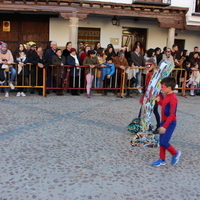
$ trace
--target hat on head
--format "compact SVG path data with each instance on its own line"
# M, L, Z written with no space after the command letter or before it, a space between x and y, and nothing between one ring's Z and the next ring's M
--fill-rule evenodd
M1 46L6 46L7 47L8 46L7 43L2 43Z
M76 52L76 49L75 48L71 48L70 51L70 53L75 52Z

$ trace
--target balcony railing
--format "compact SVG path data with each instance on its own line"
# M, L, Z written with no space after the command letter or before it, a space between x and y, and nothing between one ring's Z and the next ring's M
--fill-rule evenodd
M171 5L171 0L132 0L132 4L141 4L152 5L167 6Z

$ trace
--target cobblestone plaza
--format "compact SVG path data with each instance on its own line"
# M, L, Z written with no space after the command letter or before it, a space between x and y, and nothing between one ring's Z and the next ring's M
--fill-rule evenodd
M155 168L150 164L158 158L158 148L132 147L129 143L133 136L125 129L128 124L139 112L139 96L126 99L108 96L93 95L91 99L87 99L84 95L74 97L68 94L61 97L50 95L46 98L38 96L14 97L7 98L0 96L1 109L0 132L0 152L1 156L0 169L0 200L28 200L32 199L41 200L142 200L196 200L200 199L200 163L199 159L200 149L200 124L200 114L199 97L179 97L178 116L178 124L171 141L182 153L179 163L174 166L170 165L171 156L167 154L167 165ZM151 120L154 121L154 115Z

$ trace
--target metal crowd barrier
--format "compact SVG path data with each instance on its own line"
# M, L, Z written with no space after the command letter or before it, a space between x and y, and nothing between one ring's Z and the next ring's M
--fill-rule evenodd
M129 90L132 89L136 90L138 89L136 83L132 84L131 85L131 80L134 76L136 79L136 75L140 70L139 78L140 82L139 83L140 86L142 86L141 82L143 82L145 86L145 80L142 74L142 70L144 70L147 68L143 67L128 67L125 71L124 69L122 83L120 89L121 87L121 91L120 96L123 98L125 98L125 89L127 92L128 88Z
M187 79L187 78L191 76L188 76L188 71L185 71L185 74L183 84L181 90L182 88L182 96L186 96L186 91L189 90L199 90L198 92L200 93L200 83L197 84L196 87L192 88L194 87L186 87ZM200 73L200 70L196 70L198 69L194 70L191 71L199 71Z
M54 65L50 65L47 69L47 72L48 70L50 74L51 75L47 74L47 80L49 75L51 77L50 84L48 84L48 79L47 81L47 85L46 89L49 90L63 89L63 87L60 87L59 83L60 75L60 69L62 72L62 79L64 79L65 78L67 73L67 69L70 69L69 80L69 85L68 90L86 90L86 76L85 69L89 67L87 66L80 66L76 67L68 65L58 66ZM122 79L122 77L120 69L116 68L115 73L110 79L110 82L107 88L103 87L103 82L101 79L101 71L97 71L103 68L109 68L107 67L103 67L99 66L94 68L95 72L95 73L91 90L114 90L116 91L121 89L120 86L120 82ZM75 69L78 68L78 75L79 73L78 80L78 84L75 84L76 80L75 75L76 77ZM100 86L96 85L99 80L100 82Z
M14 84L15 88L38 88L42 89L43 95L44 97L46 94L46 70L45 68L41 69L42 73L42 76L40 76L41 80L40 81L41 84L39 84L39 79L38 75L39 71L39 67L34 65L31 63L26 63L26 67L28 67L27 71L27 75L25 75L25 69L23 66L21 70L22 72L21 79L22 77L22 84L19 85L18 82L18 76L19 68L17 63L13 63L12 66L13 67L15 68L16 72L15 81L14 79ZM8 83L10 80L10 74L11 76L9 69L5 69L6 75L6 81L8 85L4 85L2 84L1 83L0 88L4 88L6 87L10 88L9 84ZM33 79L35 83L33 85Z
M174 68L170 74L170 76L174 77L178 86L177 88L176 86L176 90L181 90L181 96L186 96L186 90L194 89L195 90L200 90L200 84L196 86L199 86L195 88L188 88L187 89L186 84L188 73L185 69L181 68ZM136 85L131 85L131 79L130 75L128 78L128 74L129 72L130 74L130 70L127 74L127 70L123 74L123 80L121 86L121 92L120 96L124 98L125 92L125 90L130 89L137 89ZM143 80L142 79L142 70L146 68L142 67L143 68L136 67L128 67L127 69L130 69L133 71L138 69L140 70L140 85L143 86L145 85L141 84L141 80L144 84L146 82ZM136 72L131 72L132 74L136 74L138 72L134 71ZM200 70L194 70L196 71L200 71Z
M18 67L17 63L12 63L13 66L16 70L16 75L14 84L16 88L38 88L42 89L43 96L47 96L47 90L52 90L63 89L63 86L59 82L59 78L65 79L67 73L67 69L74 70L75 72L75 67L68 65L61 66L51 65L49 67L41 69L37 66L35 66L31 63L27 63L28 69L28 74L29 75L25 76L25 71L22 66L22 83L20 86L18 83ZM99 75L101 68L109 68L100 66L95 68L95 73L91 90L108 90L119 91L120 97L124 98L125 92L128 89L137 89L136 84L131 86L131 77L136 76L137 70L140 70L140 85L144 86L145 84L145 78L142 74L142 70L147 69L143 67L140 68L136 67L129 67L125 70L120 69L116 68L115 74L111 77L110 84L105 88ZM194 88L186 87L186 83L188 75L188 73L185 69L181 68L174 68L170 75L174 77L176 81L178 86L175 90L181 90L181 95L186 97L186 91L192 89L196 90L200 90L200 83ZM75 82L75 75L71 76L69 73L69 85L68 90L86 90L86 78L85 69L89 66L79 66L78 86ZM9 70L6 71L7 77L7 81L11 80L10 79L10 74ZM59 70L63 71L62 72L62 77L59 77ZM0 85L0 88L9 87L9 85L3 86L5 85ZM35 83L36 84L32 85L33 79L35 79ZM49 72L48 69L51 69L50 74L46 73ZM97 84L100 78L100 85ZM42 76L38 73L42 71ZM194 71L200 71L199 69ZM141 82L144 84L142 85Z

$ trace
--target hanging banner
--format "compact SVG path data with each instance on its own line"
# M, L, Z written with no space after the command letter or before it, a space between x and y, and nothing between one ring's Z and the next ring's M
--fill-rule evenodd
M10 21L3 21L3 31L6 32L10 32Z

